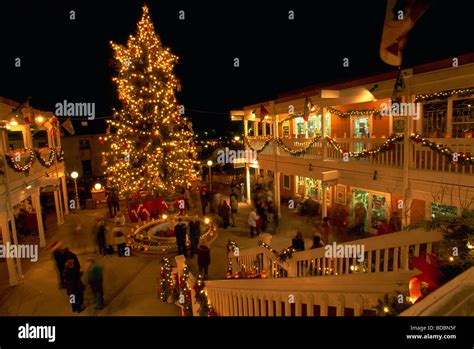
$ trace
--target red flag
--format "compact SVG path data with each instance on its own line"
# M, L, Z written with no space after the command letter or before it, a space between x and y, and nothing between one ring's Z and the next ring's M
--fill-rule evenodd
M413 27L418 19L423 15L427 8L427 0L387 0L387 5L380 49L380 54L381 58L385 63L396 66L400 66L402 61L402 51L406 44L407 37L409 32Z

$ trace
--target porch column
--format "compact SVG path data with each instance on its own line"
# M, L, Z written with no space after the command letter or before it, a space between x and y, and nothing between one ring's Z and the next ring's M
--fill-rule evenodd
M40 243L40 247L45 247L46 245L45 235L43 223L41 206L40 201L40 188L36 188L35 193L31 195L32 197L32 201L33 207L36 213L37 222L38 226L38 231Z
M62 216L62 212L60 200L59 192L60 191L56 190L54 192L54 199L56 212L57 218L57 224L59 225L63 224Z
M321 142L322 146L322 155L321 153L322 160L325 160L326 158L326 151L327 145L325 140L327 135L326 128L326 116L327 108L325 107L320 110L322 110L321 119L321 123L322 133L321 131L322 138Z
M8 209L8 219L10 220L11 224L12 234L13 240L13 244L17 246L19 245L16 228L15 219L13 212ZM17 279L20 283L23 278L22 270L21 265L21 260L20 258L16 258Z
M262 122L262 135L264 136L268 135L266 133L266 126L267 124L265 120Z
M324 182L322 182L322 209L321 213L322 217L323 218L327 216L327 187L326 187Z
M24 147L26 148L30 147L31 148L33 147L33 143L31 135L30 126L28 125L24 125L23 128L22 132Z
M403 164L403 215L406 219L402 224L404 227L408 225L410 220L410 212L408 202L411 197L410 183L409 178L410 156L410 150L412 145L409 139L413 123L413 115L406 115L405 118L405 124L403 146L404 157ZM406 102L411 102L410 90L411 76L405 76L406 87L403 100Z
M259 136L258 123L258 121L254 121L254 135L255 137Z
M6 244L11 244L11 240L8 222L7 213L3 211L0 215L0 222L2 237L3 244L8 245ZM14 286L14 285L18 284L18 276L15 264L14 259L10 258L6 258L10 286Z
M281 218L281 208L280 185L280 177L281 173L278 170L278 147L276 139L277 139L279 135L278 124L278 119L275 110L275 105L274 101L271 101L269 106L270 110L270 114L273 121L273 132L274 136L272 141L273 143L273 159L274 165L273 172L274 176L273 180L274 190L274 202L275 208L279 218Z
M66 215L70 214L69 207L68 193L67 190L66 177L64 174L61 178L61 186L63 198L64 206L64 214L66 214Z
M247 204L250 204L251 202L251 192L250 188L251 184L250 175L250 166L247 162L246 165L246 200Z

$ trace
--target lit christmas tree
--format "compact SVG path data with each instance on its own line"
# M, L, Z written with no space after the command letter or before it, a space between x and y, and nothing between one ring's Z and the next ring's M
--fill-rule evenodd
M172 71L179 58L163 47L152 23L146 4L143 8L143 15L138 24L138 33L130 37L125 47L111 42L118 73L112 80L117 83L119 98L122 103L122 109L114 111L114 119L108 122L112 132L104 139L110 143L110 151L104 155L109 165L106 172L109 185L127 196L134 192L145 191L159 193L166 191L171 192L180 186L185 186L197 173L196 152L192 137L191 127L185 117L180 114L180 108L175 97L175 90L179 90L179 83Z

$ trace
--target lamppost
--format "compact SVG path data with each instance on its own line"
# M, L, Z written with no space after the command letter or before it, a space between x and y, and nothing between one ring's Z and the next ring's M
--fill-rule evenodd
M212 191L212 186L211 169L213 164L212 160L208 160L207 163L207 164L209 168L209 189L211 193Z
M79 196L78 194L77 179L79 175L77 171L73 171L71 174L71 177L74 181L75 192L76 200L76 208L79 209L80 209Z

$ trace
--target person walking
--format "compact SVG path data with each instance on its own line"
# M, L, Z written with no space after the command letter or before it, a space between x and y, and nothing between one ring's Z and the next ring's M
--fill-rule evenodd
M202 211L203 217L205 214L206 208L209 202L209 193L207 189L207 187L203 186L201 189L200 196Z
M201 230L201 223L198 217L198 215L196 215L194 219L189 222L190 247L190 258L193 258L197 251L198 246L200 238Z
M259 218L257 214L255 209L252 208L252 209L249 214L248 218L248 222L250 229L250 236L252 239L255 235L255 231L256 232L258 236L259 232L259 231L257 227L257 221Z
M230 200L231 214L230 216L232 224L232 227L235 227L235 215L237 214L238 210L238 198L234 188L230 196Z
M69 296L69 300L72 307L72 311L80 313L85 309L84 302L84 290L85 288L81 280L81 273L78 269L75 263L74 259L68 259L65 264L64 277L67 293Z
M124 228L117 225L113 228L112 233L114 237L114 242L116 246L117 252L118 257L123 257L124 255L126 244L126 240L122 230Z
M210 256L210 250L208 246L204 244L201 244L198 249L197 251L198 257L198 264L199 274L204 275L204 279L208 279L208 269L211 261Z
M104 304L103 289L103 267L96 261L94 257L90 257L88 261L91 263L88 270L87 275L87 280L93 294L95 302L95 309L98 310L103 309Z
M178 247L178 254L187 257L186 244L186 225L183 223L181 218L178 218L178 223L175 225L174 230L174 234L176 238L176 242Z

